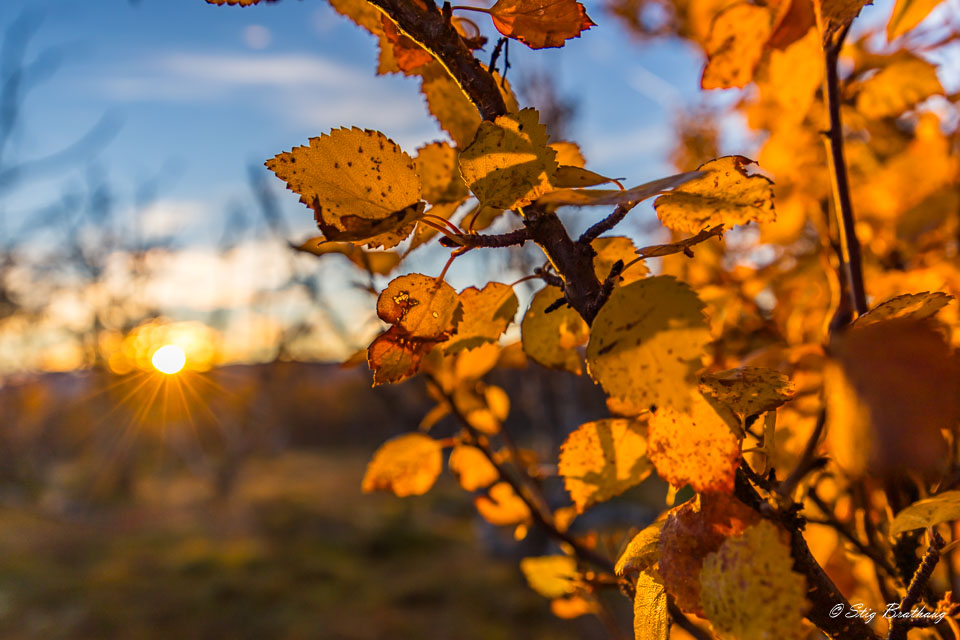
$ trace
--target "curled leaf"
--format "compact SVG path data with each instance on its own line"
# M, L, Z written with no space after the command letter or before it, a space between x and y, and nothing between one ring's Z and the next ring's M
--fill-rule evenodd
M345 256L356 266L373 274L386 275L396 268L400 261L400 257L396 252L388 251L366 251L351 243L326 241L321 237L317 237L307 240L299 245L293 247L299 251L319 256L334 254L340 254Z
M898 513L891 524L889 534L893 536L915 529L924 529L945 522L949 522L960 519L960 491L947 491L929 498L915 502Z
M542 205L575 206L590 206L634 204L684 184L702 176L702 173L694 171L675 175L645 183L626 190L563 189L557 189L538 198L537 202Z
M914 294L904 294L890 299L881 303L855 320L852 326L861 327L890 318L912 318L918 320L933 317L952 300L953 296L943 292L923 292Z
M642 572L653 566L659 560L660 554L659 543L660 533L667 520L663 519L657 521L643 529L633 537L626 548L620 556L615 566L615 574L622 577L629 572Z
M670 636L670 628L671 620L668 609L667 593L661 576L656 571L641 571L635 586L634 609L634 640L667 640Z

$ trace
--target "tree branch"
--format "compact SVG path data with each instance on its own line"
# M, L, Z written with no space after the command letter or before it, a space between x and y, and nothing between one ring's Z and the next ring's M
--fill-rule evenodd
M629 203L618 205L613 212L587 229L579 238L577 242L581 244L589 244L594 240L607 231L611 230L624 219L627 214L638 203Z
M898 614L908 614L919 600L940 558L940 551L944 546L944 541L940 535L935 529L931 529L931 538L928 550L919 567L913 576L906 593L898 608ZM909 617L894 617L891 621L887 640L906 640L908 630L913 626Z
M847 283L853 308L859 316L867 311L866 299L862 268L861 246L855 232L855 221L844 154L843 131L838 63L839 55L849 29L848 25L824 48L825 60L825 90L830 126L827 143L827 152L834 195L835 209L839 218L838 224Z

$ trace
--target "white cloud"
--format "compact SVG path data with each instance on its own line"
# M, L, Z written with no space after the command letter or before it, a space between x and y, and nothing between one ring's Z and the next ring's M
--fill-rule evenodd
M253 24L244 28L242 36L245 44L250 48L256 50L261 50L268 47L272 40L272 33L268 28L258 24Z
M136 217L137 226L141 233L150 238L156 238L174 235L188 227L195 221L203 219L205 214L209 213L211 205L207 202L187 200L159 200L150 204L144 209L129 213Z

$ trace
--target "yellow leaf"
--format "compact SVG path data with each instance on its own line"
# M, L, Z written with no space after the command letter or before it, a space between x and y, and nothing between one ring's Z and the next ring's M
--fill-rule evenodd
M496 468L481 450L475 447L464 445L457 445L451 452L448 463L451 470L457 477L460 484L465 490L470 491L486 488L499 480L500 476Z
M656 572L651 570L641 572L636 584L634 603L634 628L635 640L667 640L670 636L670 625L671 621L668 610L667 595L662 577Z
M605 501L640 483L650 475L651 467L646 457L647 441L644 425L638 421L626 419L605 419L583 424L569 435L560 450L558 466L559 473L564 479L566 489L580 512L595 504Z
M656 563L660 557L659 540L661 531L667 520L663 519L655 522L642 530L634 536L617 561L614 572L618 576L622 576L629 572L638 572L645 571Z
M495 26L503 35L519 40L533 49L562 47L566 39L579 37L580 33L595 25L587 15L584 6L575 0L498 0L489 11Z
M545 309L564 296L558 287L546 286L535 294L521 324L521 331L523 350L530 358L542 365L550 368L566 370L578 375L582 372L581 359L576 349L587 341L590 329L580 316L570 306L563 306L545 314Z
M367 349L366 355L368 366L374 373L373 382L374 386L389 383L397 383L415 374L419 369L424 356L434 347L437 341L428 339L424 340L408 337L399 327L393 327L376 338Z
M933 95L943 95L943 90L934 65L921 58L912 56L902 56L895 59L861 84L857 97L856 105L859 112L869 118L881 118L898 116Z
M787 535L768 520L762 520L738 536L728 538L717 551L708 555L704 561L700 576L703 611L722 638L733 640L801 640L809 636L802 622L808 608L806 582L803 576L793 571L793 562L789 545L782 539Z
M688 182L702 176L701 172L687 172L642 184L627 190L575 189L559 189L545 194L537 200L538 204L546 205L583 206L595 206L629 204L634 204Z
M319 256L331 254L340 254L345 256L356 266L373 274L387 275L400 263L400 257L396 252L388 251L365 251L352 243L344 242L334 242L326 241L321 237L314 237L295 247L297 250Z
M914 529L924 529L945 522L949 522L960 519L960 491L946 491L930 498L915 502L898 513L891 524L889 535L894 536Z
M461 306L457 293L448 283L420 274L410 274L393 279L379 296L377 303L377 314L385 322L396 325L410 337L423 339L438 338L452 331L461 318Z
M374 35L378 35L382 33L382 16L384 15L371 4L365 0L329 0L331 6L339 13L348 18L357 25L365 29Z
M868 473L890 478L906 473L915 473L928 476L937 473L946 458L947 448L941 432L955 428L960 415L960 364L941 333L931 322L909 318L894 318L851 329L831 342L830 351L832 358L827 364L824 383L827 413L827 445L836 462L850 474L856 476Z
M551 601L551 612L557 617L563 619L573 619L584 615L597 613L600 608L595 600L591 597L587 597L580 595L573 595L573 596L558 598Z
M531 557L523 558L520 562L520 567L530 587L535 591L546 598L555 599L573 593L575 588L575 582L578 578L576 560L570 556L560 555L553 555L549 556Z
M539 114L535 109L527 108L517 113L498 117L495 122L481 122L475 139L460 155L460 167L462 176L470 189L477 197L482 205L503 209L513 209L528 204L544 193L552 189L549 180L557 168L555 151L548 146L549 139L544 125L539 123Z
M723 229L723 224L703 229L695 235L675 242L659 245L648 246L637 250L637 255L645 259L655 257L660 257L679 253L683 253L689 257L694 257L692 247L704 242L712 237L717 237L722 239Z
M318 222L327 239L359 241L409 225L422 211L420 200L420 183L413 160L395 143L379 132L354 128L334 130L318 138L311 138L308 146L301 146L280 154L266 162L266 166L287 183L288 188L299 194L302 202L313 209Z
M580 167L559 165L550 182L554 188L569 188L571 189L593 186L613 182L615 180Z
M427 101L428 108L443 130L447 132L458 148L463 148L472 142L482 121L476 108L457 83L441 65L435 67L427 67L428 71L422 74L421 90ZM501 91L509 112L518 111L517 103L508 83L503 82L498 73L494 72L494 78Z
M772 181L761 175L748 175L747 166L753 161L741 156L726 156L704 164L698 169L706 174L675 189L671 193L660 196L654 203L658 216L663 224L674 231L695 233L708 226L723 224L726 228L750 222L771 222L775 220Z
M806 35L783 50L771 50L767 70L762 81L758 81L762 92L774 99L779 107L776 116L782 120L797 123L802 122L810 110L823 79L823 69L821 48L818 31L814 28L810 28Z
M771 33L772 15L767 7L743 2L727 8L717 15L713 22L706 48L708 59L701 78L701 87L706 90L743 87L753 79L754 71L764 51L764 45Z
M586 161L577 144L566 141L558 141L548 145L557 152L556 160L559 166L585 167Z
M508 483L500 482L489 489L486 496L475 497L474 504L480 514L490 523L499 526L508 526L522 523L528 521L530 517L529 509Z
M470 287L460 292L459 299L463 307L463 317L451 339L444 346L444 353L453 354L465 349L472 349L486 343L496 342L516 315L519 303L512 287L501 283L490 282L481 289Z
M891 41L911 30L926 18L932 10L941 4L944 0L897 0L890 19L887 25L887 39Z
M738 368L701 376L700 391L711 396L743 418L779 407L793 397L795 390L788 377L773 369L754 367L742 367Z
M696 491L731 493L733 489L735 474L740 462L740 441L731 430L729 422L700 394L694 394L690 412L681 412L668 407L659 408L650 418L648 429L648 456L662 478L675 487L680 488L688 484Z
M420 433L409 433L390 439L378 448L367 467L362 486L363 492L384 491L391 491L399 497L425 494L434 484L442 469L441 445L436 440Z
M623 236L601 237L590 243L597 254L594 258L594 271L599 281L603 282L610 273L612 267L618 261L622 261L625 265L638 257L636 250L631 239ZM621 276L623 284L628 284L644 277L649 271L646 265L642 262L633 265Z
M507 419L510 409L510 398L506 391L501 387L494 385L488 385L484 390L483 395L489 409L496 419L502 422Z
M826 44L831 42L835 34L851 23L865 5L870 4L873 0L814 0L814 6L817 24L821 34L822 42Z
M682 410L689 406L693 374L701 367L700 358L710 337L703 314L703 303L689 287L669 275L643 279L615 289L594 320L586 353L588 369L592 378L602 386L608 395L623 399L637 406L673 407Z
M914 294L904 294L883 302L856 319L853 324L854 327L861 327L873 323L893 318L912 318L918 320L933 317L952 300L953 296L943 292L922 292Z
M457 152L447 142L436 142L419 148L415 162L416 168L421 180L423 199L432 204L460 202L469 195L468 191L459 173L457 158Z

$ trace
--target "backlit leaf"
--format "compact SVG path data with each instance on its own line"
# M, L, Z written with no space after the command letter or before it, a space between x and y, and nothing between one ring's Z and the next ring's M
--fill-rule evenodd
M582 371L581 358L576 348L586 343L589 336L589 328L580 316L570 306L562 306L546 314L545 309L564 296L558 287L546 286L535 294L521 324L521 331L523 350L530 358L542 365L551 368L566 370L579 375Z
M418 338L436 338L452 331L461 318L461 305L456 291L447 283L421 274L410 274L393 279L380 295L377 302L377 314L385 322L395 325L409 337Z
M428 108L443 130L447 132L458 148L464 148L472 142L482 121L477 109L453 78L439 64L436 68L428 67L429 71L424 73L421 85L421 91L426 99ZM508 112L518 111L517 103L508 83L503 82L499 74L495 72L494 77L506 104Z
M852 325L858 327L893 318L912 318L918 320L933 317L954 298L945 292L922 292L914 294L904 294L883 302L856 319Z
M947 491L929 498L915 502L898 513L890 526L890 535L894 536L907 531L918 529L924 529L945 522L950 522L960 519L960 491Z
M418 149L418 154L415 160L416 168L421 180L423 199L432 204L460 202L469 195L467 188L460 175L457 160L457 152L446 142L434 142Z
M445 353L453 354L465 349L471 349L486 343L497 341L515 317L518 309L518 301L512 287L501 283L490 282L481 289L470 287L458 294L463 310L463 318L457 327L456 332L444 346Z
M830 342L831 358L825 371L825 388L827 411L827 445L836 462L854 477L867 472L888 477L906 473L935 474L943 462L948 451L941 432L955 428L960 415L960 362L942 334L931 322L909 318L894 318L851 329Z
M701 376L700 391L716 399L729 408L742 418L777 408L792 398L795 390L788 377L773 369L754 367L742 367Z
M818 27L821 34L822 42L827 43L831 42L835 34L851 23L865 5L870 4L872 0L814 0L814 6Z
M517 113L498 117L495 122L481 122L475 139L460 155L460 169L464 180L483 205L504 209L513 209L528 204L544 193L552 189L549 180L557 168L555 151L548 146L549 139L544 125L539 123L536 109L528 108Z
M703 175L698 172L688 172L648 182L626 190L572 189L558 189L542 196L537 200L538 204L546 205L585 206L594 206L628 204L634 204L691 181Z
M436 440L420 433L409 433L394 438L384 443L375 453L368 465L362 484L363 492L382 491L390 491L400 497L425 494L434 484L442 469L441 445Z
M689 257L693 257L692 247L705 241L712 237L722 238L723 230L723 225L718 225L703 229L695 235L675 242L658 245L647 246L637 250L637 255L643 258L661 257L678 253L684 253Z
M367 360L369 367L374 373L373 382L374 386L381 384L397 383L416 374L424 357L435 345L437 340L411 338L398 327L393 327L376 338L367 349Z
M395 143L378 131L354 129L336 129L318 138L311 138L308 146L301 146L267 161L266 166L287 183L288 188L299 194L302 202L313 209L319 225L329 240L360 241L410 224L418 215L412 216L406 212L420 210L420 183L413 160Z
M499 526L506 526L518 524L528 521L530 517L530 512L524 501L517 495L509 484L505 482L499 482L489 489L487 495L477 496L474 501L475 506L482 517L492 524Z
M667 520L663 519L655 522L642 530L634 536L617 561L614 572L618 576L623 576L629 572L642 572L653 566L659 559L660 555L659 540L661 531Z
M499 472L482 451L475 447L464 445L457 445L451 452L448 463L451 470L457 477L460 484L467 492L485 488L498 481L500 477Z
M333 242L325 241L321 236L310 239L294 247L298 250L318 256L333 254L342 254L358 267L374 274L383 275L389 274L400 263L400 256L396 252L388 251L366 251L349 242Z
M891 41L911 30L923 21L930 13L934 9L941 4L944 0L897 0L890 19L887 25L887 38Z
M898 116L931 96L943 94L943 89L938 78L936 67L922 58L911 56L905 56L894 60L863 82L857 95L856 105L859 112L869 118L878 118Z
M621 398L639 406L674 407L681 411L689 407L693 373L700 368L703 349L710 337L703 314L703 303L689 287L669 275L643 279L615 289L594 320L586 353L588 368L591 377L602 386L608 395Z
M662 577L654 570L641 572L635 586L634 609L634 634L635 640L667 640L670 636L670 628L671 620L668 610L667 595Z
M551 612L557 617L563 619L573 619L585 615L598 613L600 607L594 598L588 596L575 594L567 597L557 598L551 601Z
M697 492L716 492L729 493L733 491L735 474L740 462L740 442L731 430L730 425L715 408L699 394L693 394L693 401L689 411L678 411L669 407L659 407L649 420L648 431L648 456L662 478L675 487L680 488L688 484Z
M734 226L751 222L771 222L775 220L772 181L761 175L748 175L747 166L753 162L742 156L727 156L706 163L698 169L706 174L678 187L671 192L660 196L654 203L658 216L663 224L674 231L695 233L706 227L722 224L728 229Z
M399 70L405 73L410 73L434 61L433 55L414 40L399 32L396 25L384 14L382 20L382 28L385 39L392 45L392 54Z
M557 152L556 160L559 166L585 167L586 161L577 144L569 141L552 142L549 146Z
M614 182L614 178L609 178L584 168L572 166L564 166L559 166L551 179L551 183L554 188L571 188L571 189L594 186L607 183Z
M801 640L809 636L802 622L808 606L806 581L803 576L793 571L793 561L788 543L783 540L788 535L769 520L762 520L739 535L728 538L717 551L707 555L700 575L703 611L722 638L766 640Z
M523 558L520 562L520 567L530 588L546 598L554 599L573 593L575 588L575 582L578 578L576 560L570 556L560 555L553 555L549 556L531 557Z
M623 236L600 237L590 244L597 254L594 258L594 270L599 281L602 282L606 279L615 263L622 260L625 265L637 257L637 252L631 239ZM621 275L623 284L628 284L645 276L649 271L645 264L641 262L632 266Z
M762 56L765 44L771 32L772 16L768 7L743 2L727 8L714 19L707 45L708 62L702 74L701 85L704 90L743 87L753 79L754 71Z
M330 5L340 14L348 18L357 25L376 35L382 33L382 18L383 14L371 4L365 0L329 0Z
M669 514L660 534L660 559L658 568L667 590L675 599L678 606L686 612L702 615L700 571L705 557L718 549L728 537L738 534L761 519L756 512L729 494L702 494L676 508Z
M652 468L646 457L647 449L646 430L642 422L626 419L605 419L583 424L569 435L560 450L558 468L559 474L564 478L565 486L579 512L593 505L607 500L638 484L648 477Z
M497 29L505 36L517 39L533 49L563 46L565 40L579 36L581 32L595 25L587 15L584 6L575 0L498 0L490 10L490 14Z

